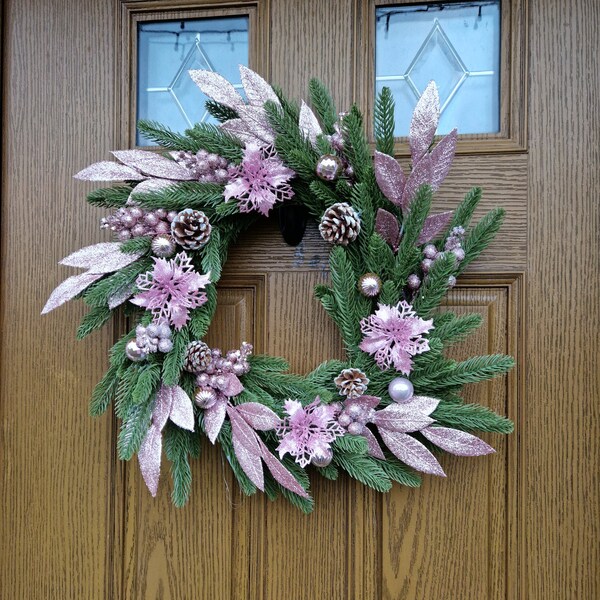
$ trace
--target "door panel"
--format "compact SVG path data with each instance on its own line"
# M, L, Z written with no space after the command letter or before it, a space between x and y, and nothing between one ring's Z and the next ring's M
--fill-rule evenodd
M89 185L70 179L80 168L132 143L132 22L161 14L168 3L169 17L205 11L252 14L251 64L292 96L305 98L309 76L318 76L330 87L341 111L369 92L368 70L361 69L372 50L364 36L372 4L349 0L162 1L156 0L6 0L3 13L2 188L0 323L2 332L0 372L2 435L0 598L290 598L522 598L591 600L600 594L598 578L598 409L599 385L597 276L600 252L597 242L599 133L594 33L600 25L600 5L582 0L512 0L511 26L516 33L530 27L519 54L504 65L512 70L509 120L519 125L512 144L466 145L436 199L436 209L452 209L473 184L485 188L480 214L499 204L507 208L507 221L497 239L448 296L446 310L481 313L484 325L473 337L451 349L453 358L500 351L515 355L519 367L506 377L467 388L465 397L514 418L518 430L512 437L482 436L498 450L495 455L471 460L442 457L448 479L425 478L421 489L395 488L381 496L342 476L336 483L312 477L316 512L307 517L284 502L242 495L220 450L204 442L200 458L192 462L193 486L190 503L180 511L170 504L169 462L165 461L158 497L150 498L135 462L120 464L115 458L116 421L108 415L94 421L87 416L87 399L106 366L106 353L121 326L118 322L81 343L72 338L83 307L75 303L41 319L38 315L49 292L68 272L51 265L75 249L101 240L96 223L102 213L82 202ZM315 284L327 281L327 248L312 225L299 248L286 247L272 218L244 235L232 250L219 289L219 308L208 341L226 350L251 340L258 351L286 357L294 372L305 373L323 360L343 354L338 332L311 293ZM526 58L530 69L529 88L523 89Z

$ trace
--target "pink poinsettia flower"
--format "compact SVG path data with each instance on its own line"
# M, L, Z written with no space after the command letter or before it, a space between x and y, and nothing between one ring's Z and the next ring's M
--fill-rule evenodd
M201 291L210 281L210 273L202 275L195 271L191 262L191 258L185 252L181 252L170 260L158 258L154 258L155 264L153 270L139 276L136 281L136 285L141 291L130 302L153 312L154 322L169 323L179 331L189 320L189 311L202 305L207 301L207 295Z
M255 210L266 216L275 204L291 198L295 194L288 182L296 173L284 165L274 151L266 151L255 144L249 143L244 150L244 157L240 165L230 170L232 180L225 188L224 195L226 203L232 199L237 199L240 212L250 212Z
M287 414L277 432L281 440L277 449L281 459L287 453L295 457L295 461L303 467L310 463L313 457L325 454L330 450L330 444L337 437L343 436L345 432L336 419L337 408L332 405L321 405L319 396L304 408L299 401L287 400L284 405L284 409Z
M417 316L411 305L402 300L395 306L379 304L376 312L361 321L361 330L365 337L360 345L361 350L373 355L379 367L385 371L393 365L395 369L407 375L411 372L413 364L411 357L429 350L429 341L421 335L433 329L433 320L424 320Z

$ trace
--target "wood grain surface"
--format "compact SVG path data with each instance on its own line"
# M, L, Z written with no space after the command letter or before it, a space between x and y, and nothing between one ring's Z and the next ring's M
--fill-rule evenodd
M130 68L131 14L144 18L168 8L169 16L205 10L252 12L256 21L251 61L293 96L305 98L308 78L316 75L331 87L341 110L372 85L369 71L358 68L364 19L373 18L361 0L152 1L142 0L5 0L3 10L2 199L0 233L0 393L1 437L0 596L3 600L184 598L286 600L339 599L594 600L600 596L598 537L600 392L598 272L600 113L596 34L600 26L600 4L591 0L506 0L518 31L529 30L511 64L530 71L526 88L511 89L511 122L521 124L516 140L529 151L460 155L436 199L436 209L451 208L473 184L484 187L483 211L503 204L508 218L499 237L449 296L445 307L458 312L479 311L485 322L477 334L450 351L458 358L475 353L507 352L517 356L518 368L506 377L466 389L466 397L514 418L518 429L514 436L483 435L498 450L495 455L474 459L442 457L448 479L426 477L420 490L395 489L384 497L342 476L336 483L312 477L316 512L306 517L282 501L271 503L263 496L243 497L220 451L206 442L193 466L192 499L182 511L171 506L169 468L166 460L157 499L149 497L135 461L118 463L114 449L116 424L110 414L94 421L87 416L88 395L106 366L106 354L120 323L79 343L72 338L84 308L77 302L40 319L39 312L52 288L73 271L52 265L75 249L104 239L96 224L101 214L82 200L90 186L70 179L73 173L130 140ZM219 289L219 307L208 341L227 350L246 338L262 351L287 357L294 372L305 372L342 353L339 334L311 294L314 285L327 280L327 248L312 225L299 248L284 246L273 218L244 235L232 250Z

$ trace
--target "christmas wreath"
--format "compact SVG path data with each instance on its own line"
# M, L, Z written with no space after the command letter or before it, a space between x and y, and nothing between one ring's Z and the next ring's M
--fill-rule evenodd
M357 107L339 115L326 89L317 79L310 82L311 105L294 103L248 68L240 67L245 99L226 79L211 71L190 71L190 76L208 98L207 109L221 125L198 124L181 135L151 121L138 124L145 136L166 150L162 154L138 149L112 152L117 161L97 162L76 175L79 180L121 182L88 195L90 204L115 210L100 223L117 239L81 249L62 260L61 264L86 270L57 286L43 309L43 314L74 298L81 298L90 308L76 333L79 339L105 324L122 305L133 327L110 351L110 367L91 395L91 415L103 414L113 399L120 424L118 456L127 460L137 453L143 478L153 496L157 493L163 444L172 468L174 504L185 504L191 488L190 457L198 457L202 434L221 447L244 493L263 491L272 499L281 494L305 512L312 510L307 466L328 479L336 479L340 471L381 492L389 491L393 482L414 487L421 483L417 472L445 476L437 457L443 451L462 456L486 455L494 450L470 431L511 433L512 422L482 406L462 402L461 386L503 374L514 365L511 356L480 356L457 362L444 356L444 349L480 326L480 316L437 311L448 289L494 237L503 219L503 209L493 209L474 226L469 225L482 190L473 188L454 211L430 215L432 196L447 175L455 152L456 130L433 143L440 112L437 90L432 81L417 103L410 126L411 171L407 175L394 158L394 102L387 88L378 96L375 111L376 152L372 156ZM314 293L339 329L345 345L345 357L322 363L306 376L291 374L282 358L253 354L249 342L226 353L203 342L217 306L217 286L230 245L260 217L299 206L317 221L320 234L330 245L330 285L318 285Z

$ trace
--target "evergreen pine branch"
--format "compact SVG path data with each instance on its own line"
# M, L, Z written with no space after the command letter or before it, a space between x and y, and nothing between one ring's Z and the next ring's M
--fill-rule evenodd
M333 101L328 89L320 80L314 78L309 81L309 87L311 103L322 125L324 132L330 135L334 133L334 125L338 118L336 109Z
M403 223L403 234L396 257L396 263L394 271L394 279L403 285L410 273L414 271L415 259L419 261L421 257L421 253L415 248L424 223L430 211L432 200L432 191L430 186L426 185L422 185L418 190L411 205L411 209Z
M201 262L202 269L204 273L211 273L211 282L216 282L220 279L222 271L221 252L221 236L219 231L215 226L212 230L210 238L203 250Z
M297 123L299 122L299 118L300 108L297 102L287 98L284 94L282 89L276 85L271 85L280 102L283 112L289 116L291 120Z
M316 179L311 182L309 187L312 194L319 202L321 207L320 214L322 214L325 210L325 209L338 202L338 198L334 191L326 184L320 180Z
M388 492L392 485L389 477L380 465L380 461L368 456L337 453L339 454L334 454L333 463L347 472L350 476L368 486L380 492Z
M321 155L328 154L333 154L334 150L332 145L328 138L321 134L316 136L316 148L317 152Z
M135 386L133 387L131 399L133 404L145 404L156 391L160 380L161 370L160 364L155 362L144 364L140 367L138 377Z
M214 118L221 123L231 120L239 118L238 113L233 109L215 101L209 99L205 103L205 107L208 113Z
M392 280L388 280L383 283L382 288L378 301L383 304L390 305L390 306L395 305L400 301L401 295L401 290L397 283Z
M455 364L453 369L448 373L426 384L432 395L439 391L460 387L466 384L484 381L505 373L514 367L514 359L510 356L495 354L494 355L476 356ZM412 378L413 385L416 387L420 385L420 375Z
M282 373L289 370L289 365L285 359L268 355L251 355L248 359L251 369L258 370L262 372Z
M178 182L156 191L135 194L135 200L144 208L150 209L181 210L188 208L198 209L208 213L215 210L218 206L224 203L223 192L223 186L215 183L201 182Z
M377 150L391 156L394 156L394 132L395 126L394 115L395 105L392 93L389 87L383 87L381 91L377 96L374 110L376 146Z
M333 441L333 446L336 451L348 454L365 455L368 453L368 446L366 438L362 436L349 435L345 435L337 438Z
M486 214L469 233L463 244L463 248L465 252L465 258L460 264L459 273L464 271L467 266L481 254L494 238L501 226L506 212L501 208L495 208Z
M205 336L212 321L217 304L217 290L215 285L211 285L206 288L207 302L202 306L191 311L190 316L189 330L194 340L200 340Z
M185 359L187 350L187 346L189 342L189 328L184 328L179 331L174 331L172 337L173 343L173 347L171 351L167 353L163 361L162 378L163 383L167 386L172 386L178 383Z
M203 149L210 153L216 154L236 163L241 161L243 154L242 145L235 137L213 124L203 123L198 123L184 133L197 144L198 149Z
M338 197L337 201L340 202L344 201L347 202L351 202L352 187L349 183L347 179L343 178L339 178L336 183L335 187L335 191Z
M103 377L94 388L90 402L89 410L91 417L97 417L103 414L107 409L115 395L120 379L120 367L111 365L105 373Z
M180 428L171 423L168 423L163 435L165 452L167 458L171 463L171 474L173 482L172 499L174 505L179 508L183 507L188 501L192 482L192 475L189 460L189 456L197 458L200 452L200 439L197 434Z
M366 270L376 274L384 281L393 276L393 272L395 263L395 256L390 246L383 239L379 234L373 233L369 238L365 261Z
M353 105L347 115L343 118L342 123L344 135L346 143L345 152L348 159L354 170L355 176L359 182L364 179L366 170L371 163L370 152L366 137L364 132L362 115L356 105Z
M404 486L415 488L420 487L422 481L421 477L391 454L386 452L386 461L378 460L378 463L382 469L390 479Z
M122 243L121 248L121 252L128 254L134 254L140 252L149 253L151 248L152 238L149 236L144 236L142 237L136 237L128 240Z
M480 314L476 313L472 313L458 316L451 313L445 313L453 318L442 324L435 324L435 328L431 335L438 339L445 344L452 344L463 340L479 327L482 322L482 318Z
M468 191L464 198L454 212L447 231L441 239L438 246L440 250L443 246L443 242L453 228L461 226L467 230L475 210L481 199L482 195L482 189L478 187L474 187Z
M108 307L102 306L97 307L93 307L83 318L76 334L76 339L80 340L84 338L92 332L102 327L110 318L112 312Z
M141 445L150 425L154 403L151 401L144 404L134 404L130 406L124 415L118 437L117 446L118 455L121 460L130 460L134 453L138 452Z
M419 289L412 303L415 310L423 317L429 316L433 310L437 308L446 294L449 287L449 277L455 273L457 267L455 256L451 253L445 253L444 255L436 259L423 283Z
M338 374L345 368L347 368L347 364L339 360L329 360L322 363L306 376L309 381L318 386L328 388L333 391L335 388L333 381Z
M149 258L143 258L104 278L89 287L84 294L84 300L89 306L97 308L107 308L111 297L124 288L134 284L138 276L151 268L153 261Z
M121 185L112 187L96 189L91 192L87 195L87 202L94 206L106 208L118 208L125 205L133 188L127 185Z
M165 126L158 122L149 120L140 120L138 123L138 129L143 137L161 147L173 150L196 152L202 148L192 139L189 136L174 132L169 127Z
M339 475L339 471L331 462L328 466L322 467L317 468L317 472L325 478L334 481L338 479Z
M514 424L507 418L497 414L486 407L475 404L463 404L447 403L441 402L431 416L441 425L466 431L481 431L505 434L511 434L514 430Z
M127 368L123 369L120 379L118 383L115 395L115 413L118 418L123 419L127 414L132 404L132 393L139 375L139 369L137 364L130 364Z

